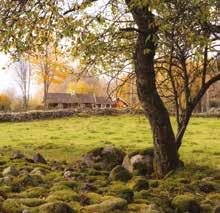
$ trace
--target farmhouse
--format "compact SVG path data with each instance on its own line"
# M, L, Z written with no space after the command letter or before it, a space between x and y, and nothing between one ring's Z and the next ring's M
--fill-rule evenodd
M71 108L87 108L94 109L99 108L103 109L108 108L112 108L114 104L114 102L109 98L102 96L95 96L97 95L91 93L87 94L83 94L73 93L75 94L67 93L48 93L47 98L47 104L48 108L64 108L62 109Z

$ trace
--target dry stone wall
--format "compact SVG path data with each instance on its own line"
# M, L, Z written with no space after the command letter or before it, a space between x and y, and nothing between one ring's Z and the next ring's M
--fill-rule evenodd
M98 115L102 116L107 115L111 115L132 114L143 114L143 110L135 110L127 108L128 109L107 109L87 110L89 109L84 110L80 109L81 110L73 109L60 110L36 111L21 112L13 113L0 113L0 122L14 122L29 121L34 120L53 119L67 117L75 116L84 117L88 117L94 115ZM219 112L217 113L201 113L193 114L194 117L215 117L220 118L220 114Z

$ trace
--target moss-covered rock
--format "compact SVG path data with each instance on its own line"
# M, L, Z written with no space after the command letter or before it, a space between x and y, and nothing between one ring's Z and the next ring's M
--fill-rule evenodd
M88 201L90 205L97 204L98 204L104 201L108 200L112 198L112 196L105 196L92 192L87 193L83 194L83 199L86 199L84 198L88 199Z
M20 195L26 198L37 198L44 197L46 196L48 192L47 189L46 189L42 187L32 187L34 188L30 188L26 190L19 194L22 194Z
M200 213L200 207L199 203L198 203L193 195L189 194L185 194L183 195L179 195L175 197L172 201L172 205L175 210L176 213L182 213L186 212L193 213Z
M153 172L153 149L151 148L146 148L148 149L136 151L129 154L124 158L123 163L122 165L130 172L135 175L151 175Z
M155 188L159 186L160 182L159 180L148 180L149 186L151 188Z
M121 181L126 182L131 179L132 176L128 170L121 166L116 166L116 167L111 170L113 171L111 171L109 176L110 180Z
M148 208L148 204L140 203L132 203L128 205L128 212L134 212L132 213L136 212L139 213L140 212L144 212L145 213L147 208Z
M2 171L2 175L5 176L9 176L7 175L13 176L17 176L19 173L17 169L13 166L10 166L6 168Z
M63 190L59 191L51 192L49 195L46 199L48 202L61 201L67 202L74 201L79 201L80 199L78 193L75 192L71 190Z
M74 181L62 181L55 183L50 189L50 191L57 191L70 189L74 190L78 188L78 184Z
M142 191L135 192L134 195L135 200L139 199L143 199L147 200L148 198L149 196L150 198L150 193L146 190L140 190Z
M26 198L24 199L20 199L20 202L24 205L30 207L34 207L39 206L46 203L46 201L41 199L35 198Z
M212 213L213 212L213 208L210 204L202 203L200 204L201 212L204 213Z
M201 181L198 186L199 186L199 189L204 192L207 193L213 192L217 190L218 187L216 183L212 181Z
M125 185L124 183L120 182L113 182L111 183L113 184L109 185L108 190L108 194L118 197L122 198L126 200L127 200L128 203L131 203L133 200L134 194L133 190L132 190Z
M146 178L140 177L134 177L133 179L129 181L128 186L134 190L134 191L138 191L145 190L149 189L149 185L148 180L144 179Z
M72 213L76 212L75 210L65 203L61 202L50 202L52 203L48 203L43 205L39 207L38 212L43 213Z
M92 150L84 155L83 162L87 167L92 168L104 170L112 170L115 166L120 165L121 165L125 154L122 150L117 148L113 146L105 146L107 147L102 147L96 148Z
M20 213L25 209L27 208L21 201L20 199L9 199L5 200L2 204L2 211L6 213Z
M129 204L130 203L133 201L134 193L131 189L127 188L128 189L123 189L118 191L116 194L116 196L126 200Z
M14 182L14 184L19 185L24 187L31 186L38 186L43 183L44 183L44 182L41 176L35 175L22 175L18 177Z
M210 201L212 204L213 205L218 205L220 201L220 193L214 192L213 193L209 193L206 197L206 200Z
M121 198L112 198L103 202L99 204L90 205L83 208L82 208L80 212L89 213L89 212L94 213L94 212L101 213L105 213L118 210L122 211L126 209L127 209L127 201Z
M213 213L220 213L220 205L216 206L213 210Z

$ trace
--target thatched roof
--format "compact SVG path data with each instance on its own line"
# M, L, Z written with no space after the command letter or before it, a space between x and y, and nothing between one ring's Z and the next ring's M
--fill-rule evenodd
M76 95L78 102L78 103L83 104L95 104L95 98L93 94L76 94Z
M113 101L108 97L98 96L100 97L96 97L96 104L108 104L112 105L113 103Z
M47 98L47 103L78 103L78 102L77 98L69 93L48 93Z

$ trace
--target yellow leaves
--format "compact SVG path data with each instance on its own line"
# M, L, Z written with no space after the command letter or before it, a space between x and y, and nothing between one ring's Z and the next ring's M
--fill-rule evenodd
M73 72L73 69L68 63L65 59L65 55L59 50L57 48L51 47L47 47L44 52L39 52L32 54L31 59L30 59L37 77L38 82L41 83L46 81L48 84L52 83L57 84L61 84L67 78L69 74Z
M83 81L77 81L79 82L71 83L69 84L67 90L68 93L72 93L73 92L86 94L95 92L94 87L93 87L85 82Z
M7 96L9 95L1 94L0 95L0 110L9 110L10 109L11 101L9 97Z

